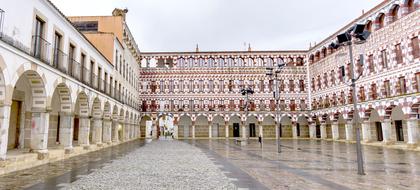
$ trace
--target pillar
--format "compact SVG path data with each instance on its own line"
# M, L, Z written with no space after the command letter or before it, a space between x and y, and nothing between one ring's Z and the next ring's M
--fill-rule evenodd
M157 138L158 137L157 134L157 128L159 127L159 123L157 118L155 118L155 123L154 121L155 125L152 125L153 129L152 130L152 138Z
M112 142L116 143L119 142L119 135L118 133L119 123L118 119L114 119L113 121L112 119L112 135L111 133Z
M261 125L259 125L259 137L260 135L262 139L263 137L263 126Z
M361 123L362 131L362 138L364 142L371 142L372 140L372 138L370 126L370 122L365 121Z
M225 137L228 138L229 138L229 125L227 122L225 125Z
M418 143L419 139L418 124L418 120L416 119L409 119L407 121L407 125L408 141L407 143L409 147L416 147Z
M339 127L338 123L333 123L331 126L332 132L332 136L333 140L338 140L339 138Z
M192 138L195 139L195 125L193 122L192 127Z
M33 111L32 113L31 128L31 133L30 148L36 152L39 153L39 159L43 159L45 154L46 157L48 153L47 147L48 139L49 113L45 111Z
M316 124L314 123L312 124L310 124L309 127L309 133L310 139L316 139Z
M93 118L93 125L92 130L93 128L92 135L92 143L95 144L101 144L102 142L102 126L103 122L101 118Z
M292 126L292 134L294 139L297 139L298 138L297 133L297 127L296 123L293 123Z
M353 124L350 122L349 122L345 124L346 140L349 141L354 141L355 139L355 137L353 133L354 129L353 128Z
M70 113L60 113L60 123L59 140L60 144L64 146L65 152L67 154L72 152L73 148L72 141L73 143L73 126L74 116Z
M391 120L387 119L385 120L381 123L382 127L383 137L383 143L386 144L392 144L393 142L391 135L392 126L391 124Z
M247 133L247 129L246 131L247 128L244 123L241 128L241 134L242 132L241 136L243 139L247 139L247 135L248 137Z
M78 144L83 147L88 147L90 143L89 142L90 123L90 120L88 116L80 116L79 119L79 129Z
M104 118L103 121L102 140L104 143L111 144L112 140L111 138L112 136L112 120L109 118Z
M275 136L277 140L279 137L279 127L277 122L275 125L275 134L276 132Z
M9 105L3 105L0 109L0 152L0 161L5 160L6 160L7 147L8 143L8 131L10 120L10 114L11 106Z
M208 125L209 127L209 138L212 138L213 134L212 136L212 125L210 121Z
M326 131L327 124L326 123L322 123L320 127L321 127L321 139L327 139L327 129Z

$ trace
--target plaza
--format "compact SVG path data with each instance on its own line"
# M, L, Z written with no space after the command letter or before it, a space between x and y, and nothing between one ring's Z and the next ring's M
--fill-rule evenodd
M248 43L245 50L202 50L197 43L194 51L142 51L136 39L141 38L129 29L139 23L130 23L127 18L133 13L127 9L115 8L108 15L90 16L67 16L51 0L16 0L0 3L0 189L274 189L420 189L420 41L420 4L419 0L384 0L358 16L318 42L299 50L293 49L258 50Z

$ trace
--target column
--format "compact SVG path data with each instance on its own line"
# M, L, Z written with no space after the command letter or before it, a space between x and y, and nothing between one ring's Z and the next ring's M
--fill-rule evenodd
M365 121L361 123L362 131L362 138L364 142L371 142L372 140L370 126L370 122Z
M346 140L349 141L354 141L355 139L354 132L353 134L354 129L353 128L353 124L350 122L349 122L345 124Z
M245 124L243 124L241 128L242 135L240 136L244 139L247 139L247 132Z
M210 122L209 125L209 138L212 138L212 126Z
M155 118L155 122L154 123L156 124L151 126L153 127L152 134L152 138L157 138L157 129L159 126L158 127L159 123L157 118Z
M101 144L102 142L102 124L103 122L101 118L93 118L93 125L92 130L93 128L92 135L92 143L95 144Z
M294 139L297 139L298 138L297 133L297 127L296 123L293 123L292 126L292 134Z
M195 139L195 125L193 121L192 128L192 138Z
M316 125L317 124L313 123L309 125L309 133L310 139L316 139Z
M384 144L392 144L393 142L393 141L391 137L391 131L392 129L391 120L387 119L382 122L383 141Z
M418 120L413 118L414 119L408 119L407 122L408 141L407 143L409 147L413 148L417 146L419 140L418 127Z
M332 136L333 140L338 140L339 138L339 127L338 123L333 123L331 127L332 129Z
M321 139L327 139L327 134L326 125L328 124L322 123L320 127L321 127Z
M89 147L89 140L90 124L90 120L88 116L80 116L79 119L79 129L78 144L83 147Z
M119 142L119 135L118 133L119 123L118 119L113 119L112 122L112 135L111 133L112 142L116 143Z
M103 139L101 140L105 143L110 144L112 143L112 120L109 118L104 118L103 121L103 128L102 133L103 131L102 135Z
M9 105L3 105L0 109L0 152L0 161L5 160L6 160L7 147L8 143L8 131L10 120L10 114L11 106Z
M49 117L49 113L45 111L33 111L32 113L31 128L32 126L31 133L30 148L33 150L38 153L38 157L39 159L43 159L48 156L47 144L48 142L48 135Z
M227 122L225 125L225 137L228 138L229 138L229 125Z
M263 137L263 126L261 125L259 125L259 137L260 135L262 139Z
M275 136L277 140L279 137L279 127L277 122L276 121L275 128L275 134L276 132Z
M124 141L128 141L129 140L130 130L130 125L128 121L125 121L124 125L123 129L124 127L123 137Z
M60 113L60 121L59 140L60 144L64 146L65 153L68 154L72 152L73 148L72 144L73 140L73 126L74 116L71 114L73 113Z

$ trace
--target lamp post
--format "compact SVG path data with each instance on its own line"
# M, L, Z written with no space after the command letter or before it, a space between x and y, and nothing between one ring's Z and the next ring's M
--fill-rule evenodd
M254 90L250 88L244 89L246 88L242 89L241 88L241 93L244 97L245 95L245 114L247 118L248 116L248 105L249 95L250 95L254 94ZM244 142L243 144L247 144L245 143L247 139L247 136L246 127L245 125L242 132L243 134L243 138L241 142L241 143Z
M353 116L353 124L356 128L356 149L357 155L358 175L365 175L364 169L363 156L361 144L360 130L359 119L359 114L357 109L356 82L359 79L360 75L356 78L354 70L353 49L353 44L361 44L365 43L371 33L365 29L365 25L361 24L357 24L352 27L344 33L337 36L338 44L332 43L331 46L336 49L342 46L348 46L349 51L350 65L350 72L352 92L353 106L354 111Z
M280 97L279 91L278 80L279 74L281 70L285 65L285 64L282 60L279 64L278 62L275 68L274 66L272 67L266 68L266 76L269 76L270 78L274 78L275 81L274 88L275 89L274 98L276 101L276 109L275 107L277 117L278 131L278 136L277 140L278 152L279 154L281 151L281 145L280 138L281 134L280 113L280 107L279 103Z

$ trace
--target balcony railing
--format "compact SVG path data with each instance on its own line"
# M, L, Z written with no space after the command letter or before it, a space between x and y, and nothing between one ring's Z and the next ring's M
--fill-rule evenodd
M54 49L53 64L53 66L63 73L68 74L68 72L67 66L68 68L67 61L67 54L66 54L62 51L59 49Z
M35 57L48 64L50 64L50 56L49 52L51 44L40 36L34 35L32 41L32 50L31 55Z

